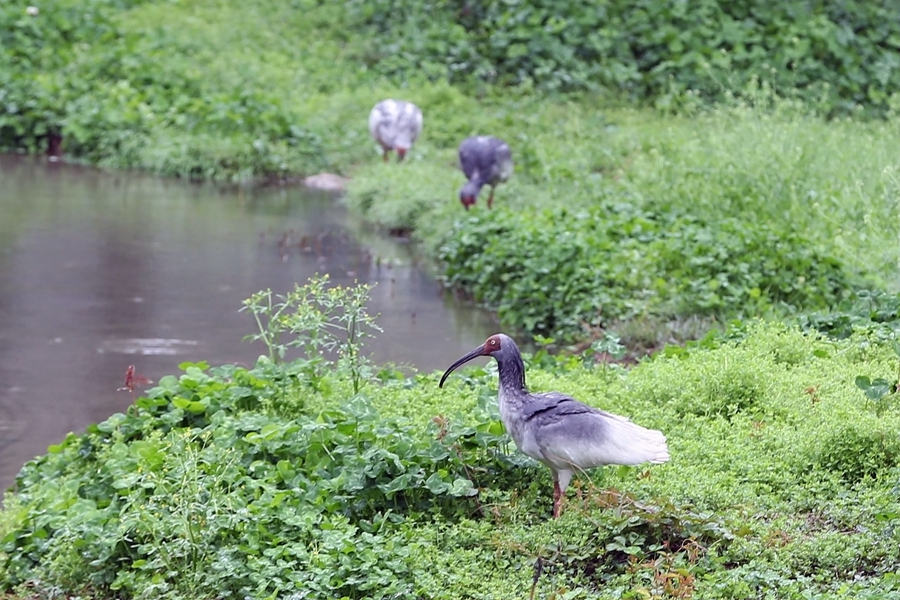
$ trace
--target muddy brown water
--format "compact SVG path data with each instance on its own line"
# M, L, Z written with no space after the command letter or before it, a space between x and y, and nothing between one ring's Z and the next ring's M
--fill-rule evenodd
M374 284L370 306L384 332L367 347L375 363L392 363L427 372L442 369L498 329L493 317L483 311L456 303L416 261L409 245L384 236L353 220L332 195L297 188L229 189L137 174L113 173L26 157L0 155L0 491L11 485L22 464L74 432L126 409L133 399L121 390L128 365L155 381L167 374L177 375L179 362L204 360L213 365L232 363L252 365L265 347L241 340L256 327L250 314L238 312L243 300L261 288L283 293L317 273L328 273L334 283L347 285L356 281Z

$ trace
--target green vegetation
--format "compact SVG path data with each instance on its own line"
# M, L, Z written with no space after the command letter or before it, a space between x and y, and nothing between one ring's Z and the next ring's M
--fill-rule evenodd
M354 210L391 231L410 232L442 266L447 283L498 313L508 329L572 342L610 328L625 331L629 346L651 346L695 336L706 327L736 317L781 316L826 309L866 288L895 291L898 260L897 167L900 145L894 130L900 30L885 4L793 1L777 4L760 2L589 2L430 3L419 0L334 3L298 0L289 3L127 0L62 0L32 16L13 2L0 5L0 50L11 67L0 74L0 148L38 152L58 135L71 158L117 167L134 167L188 177L246 180L288 178L328 168L354 176L346 201ZM497 211L464 213L455 198L462 179L455 165L458 141L477 132L507 138L514 151L516 175L498 190ZM423 137L404 166L380 164L365 127L368 109L386 95L418 102L426 117Z
M479 206L467 214L451 199L462 178L452 167L452 151L394 170L378 164L358 168L347 197L348 204L386 227L412 229L444 263L446 280L498 312L503 322L532 333L563 338L585 336L585 329L625 327L621 321L642 322L628 343L654 346L667 339L685 339L679 324L698 317L722 321L735 316L786 315L834 306L860 288L893 289L896 285L897 245L897 160L900 144L885 122L825 121L803 112L802 107L770 98L770 110L740 103L701 111L691 116L663 118L638 111L610 110L602 112L579 104L533 106L526 101L487 111L500 135L516 141L517 172L508 185L500 186L493 212Z
M299 47L295 40L307 38L319 28L319 20L304 10L309 3L154 2L137 0L62 0L42 8L38 16L28 16L22 3L0 3L0 49L9 68L0 75L0 148L45 151L50 134L60 134L68 157L120 168L140 168L187 177L242 180L307 173L323 168L339 169L367 154L360 144L364 131L340 130L335 124L352 121L369 108L371 91L333 103L330 93L341 81L341 74L324 72L341 52L339 39L323 39L318 46Z
M253 369L184 364L181 377L166 377L128 410L65 440L23 468L0 516L0 589L43 596L208 598L302 596L309 598L520 598L529 595L538 563L537 598L900 598L897 494L900 420L895 393L872 404L854 382L859 375L893 377L900 357L866 328L841 341L771 323L742 326L685 347L673 347L629 370L595 361L598 355L554 358L542 352L528 360L531 388L561 390L667 432L673 461L659 467L594 470L577 478L560 519L549 519L551 482L548 470L513 450L498 418L494 369L469 368L441 391L435 374L406 378L389 369L376 370L359 356L369 317L365 311L365 289L330 288L317 279L281 299L262 292L246 302L277 361L264 355ZM334 344L335 363L320 355L315 344ZM304 348L312 352L293 358L280 356Z
M367 26L364 61L374 69L404 78L419 72L460 83L477 82L552 90L596 90L638 101L651 100L660 108L681 104L687 94L720 100L729 93L740 93L763 80L780 95L805 100L828 114L865 110L880 112L898 108L900 29L893 6L883 3L789 0L775 4L757 0L734 2L703 0L695 2L610 0L600 3L583 0L542 0L472 3L465 0L426 3L421 0L355 0L350 13Z
M62 138L67 158L113 167L148 169L162 174L239 181L292 177L326 169L353 175L347 206L385 229L408 232L442 265L446 282L496 311L509 328L562 341L599 339L582 357L529 357L529 382L537 390L557 389L667 432L673 461L657 468L595 470L571 488L563 518L549 521L550 473L514 451L498 420L493 369L469 369L442 392L431 374L409 378L366 361L360 347L375 325L364 307L365 290L334 290L318 279L280 299L265 291L246 301L269 353L250 369L185 364L183 376L165 378L127 411L66 440L23 468L0 513L0 593L95 597L522 598L562 598L835 599L900 598L898 350L898 157L896 119L900 28L887 4L856 2L603 2L512 2L353 1L59 0L31 16L20 3L0 2L0 149L38 153ZM513 146L516 171L488 213L481 202L467 214L459 204L455 147L475 132L502 136ZM387 95L412 99L425 113L425 132L404 165L382 165L364 126L369 107ZM628 371L599 359L623 351L611 327L631 346L701 338L684 346L668 346ZM750 321L753 316L784 318L795 326ZM738 317L727 330L705 330Z

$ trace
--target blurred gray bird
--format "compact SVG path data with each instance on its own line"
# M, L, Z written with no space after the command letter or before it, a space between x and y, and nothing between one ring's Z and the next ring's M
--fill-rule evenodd
M459 194L461 202L467 210L474 205L482 187L486 184L490 186L490 194L487 202L488 208L492 207L495 188L499 183L507 181L513 172L513 162L510 148L507 143L498 138L490 136L476 136L465 139L459 146L459 164L468 181L462 188Z
M657 464L667 462L670 458L665 437L661 431L643 428L626 418L587 405L559 392L528 393L525 383L525 369L518 347L510 337L500 333L488 338L485 343L462 357L450 366L441 378L439 388L443 385L450 373L463 364L479 356L491 356L497 360L499 377L499 408L502 422L521 452L550 468L554 482L553 517L559 517L562 498L573 475L586 469L603 465L636 465L647 462Z
M403 160L406 154L420 134L423 126L423 118L421 110L413 103L401 100L387 99L376 104L371 111L369 118L369 130L373 138L381 145L385 162L389 161L389 154L391 150L396 150L398 155L398 162Z

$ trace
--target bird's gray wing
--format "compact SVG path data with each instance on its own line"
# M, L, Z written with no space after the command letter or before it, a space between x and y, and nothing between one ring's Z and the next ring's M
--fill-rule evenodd
M472 179L473 175L479 171L481 161L480 157L483 151L482 145L477 137L471 137L466 139L459 145L459 158L460 168L468 179Z
M383 145L392 146L393 133L391 131L391 127L397 118L398 102L392 99L387 99L376 104L371 111L369 119L369 129L371 134L377 141Z
M494 184L501 182L507 181L512 174L513 170L513 164L511 150L507 143L497 138L492 138L493 142L493 157L490 181Z
M644 428L623 417L588 406L564 394L556 392L533 394L524 411L525 427L530 429L546 460L557 468L577 470L607 464L634 465L646 462L666 462L669 458L665 437L661 432Z
M529 400L523 405L523 418L526 423L532 422L538 427L544 427L563 419L570 415L575 415L593 412L598 412L598 410L559 392L529 394Z

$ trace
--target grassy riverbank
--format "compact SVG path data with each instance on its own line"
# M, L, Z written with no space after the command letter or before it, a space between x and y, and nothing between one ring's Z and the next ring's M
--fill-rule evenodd
M897 492L900 420L894 396L866 397L854 382L858 376L894 378L900 357L870 328L849 339L835 340L773 324L744 326L685 349L676 347L627 371L587 355L577 358L532 357L528 362L529 383L534 390L560 390L666 432L673 461L653 468L608 468L581 475L569 493L563 518L549 519L551 484L548 470L515 452L498 419L495 369L469 368L438 390L436 373L406 378L367 363L359 353L360 336L347 341L346 332L371 333L362 294L311 286L289 302L282 321L268 321L269 310L260 310L261 330L272 352L251 369L187 364L181 377L166 377L128 410L61 442L23 468L0 516L0 589L26 596L213 598L250 597L477 599L528 597L539 558L538 597L576 598L819 599L900 597ZM315 354L282 364L277 356L294 346L308 349L337 340L338 360L332 363ZM262 295L252 302L258 308L268 304Z
M773 72L771 86L751 77L717 95L688 67L672 76L685 81L665 91L649 72L619 53L608 61L645 82L623 97L599 71L588 77L578 61L541 37L560 70L551 75L534 62L518 65L528 77L486 76L481 30L423 26L415 1L398 3L393 18L384 20L388 4L283 3L198 1L65 0L33 16L10 4L0 7L5 49L16 68L5 76L6 112L0 115L0 140L5 146L40 151L57 135L68 157L118 168L140 168L171 175L231 180L291 179L325 169L353 177L346 201L351 208L386 229L410 232L441 265L448 284L499 313L506 328L571 343L610 328L623 332L630 347L651 347L689 338L733 317L784 317L834 306L863 288L896 291L898 262L897 173L900 147L888 94L866 104L838 68L830 93L797 81L791 93L784 77ZM458 141L474 133L492 133L510 141L516 164L515 177L498 191L497 210L465 213L456 198L463 178L455 166ZM425 113L425 130L406 165L383 165L365 127L369 108L386 95L417 101ZM466 76L435 58L442 46L472 71ZM859 38L852 43L887 55L880 41ZM572 5L553 18L577 20L583 9ZM625 20L642 32L633 43L656 44L636 22ZM818 34L795 29L799 41ZM441 9L431 20L453 19ZM494 22L499 37L509 22ZM859 56L842 57L846 70ZM862 9L853 19L876 18ZM824 49L816 60L830 61Z
M435 150L428 145L404 168L371 163L356 170L346 199L350 206L389 228L411 230L446 266L446 280L499 312L502 321L534 334L584 337L586 327L634 331L631 341L651 346L692 334L689 322L761 315L781 317L834 305L860 287L896 289L898 256L897 171L900 145L887 122L823 121L790 104L778 102L766 109L741 104L668 117L646 111L596 108L582 103L531 103L524 101L486 108L483 128L512 140L518 167L512 182L500 187L493 212L480 205L466 214L454 196L464 178L453 167L453 148ZM461 117L444 114L436 128L452 127Z

